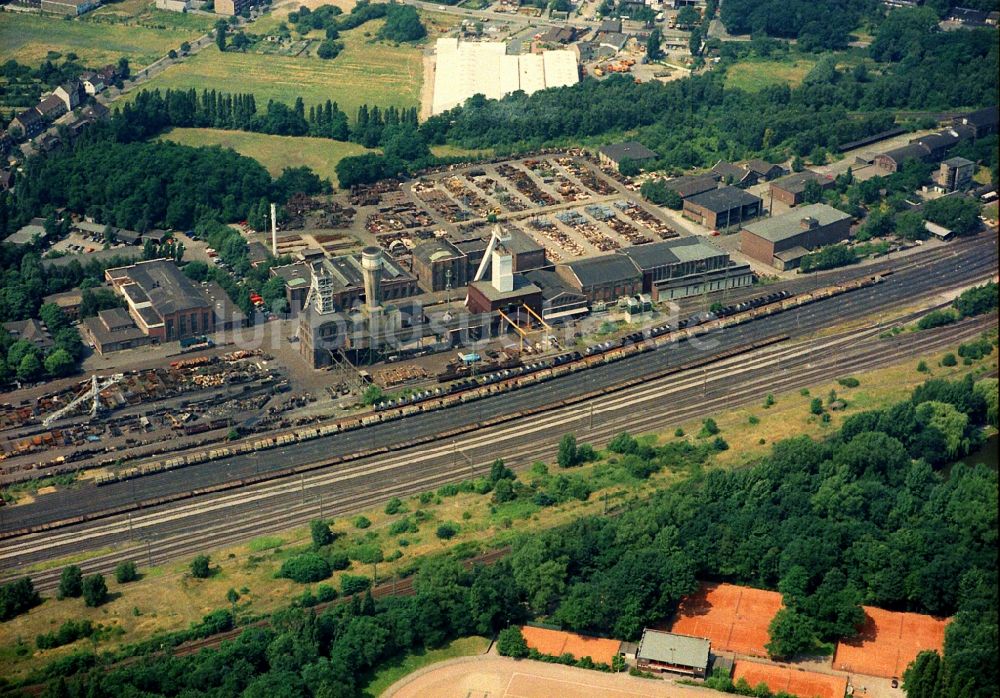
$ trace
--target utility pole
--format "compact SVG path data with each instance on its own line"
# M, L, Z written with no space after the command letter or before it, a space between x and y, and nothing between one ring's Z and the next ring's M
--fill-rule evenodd
M305 497L304 478L304 474L300 473L300 489L302 498L302 502L305 503Z
M594 405L593 401L590 402L589 417L589 431L591 432L593 431Z
M129 539L134 540L133 536L132 515L130 511L128 514L128 523Z

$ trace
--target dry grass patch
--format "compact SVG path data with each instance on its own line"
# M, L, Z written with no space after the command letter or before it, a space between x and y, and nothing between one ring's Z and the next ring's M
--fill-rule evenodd
M168 68L145 84L144 89L217 89L236 92L253 92L260 108L263 112L269 99L291 105L300 96L308 105L334 100L353 120L360 105L408 107L418 106L422 77L421 50L411 46L394 46L374 41L364 35L368 31L374 37L382 22L368 22L360 28L341 34L346 49L336 58L329 61L311 57L291 57L234 52L221 53L213 46Z
M799 58L794 60L780 61L763 60L757 59L738 62L727 69L725 83L727 88L734 89L741 89L751 92L758 91L767 86L785 84L794 87L800 85L805 77L815 64L814 60Z
M69 20L18 12L1 12L0 17L0 45L5 59L14 59L21 63L36 66L48 58L50 51L64 55L70 52L76 53L82 63L96 67L117 62L120 57L128 57L134 69L146 65L167 54L170 49L179 47L183 41L197 38L202 32L191 29L156 29L120 24L106 24L77 20Z
M337 186L336 164L345 157L359 155L369 151L361 145L321 138L282 136L204 128L174 128L160 138L191 146L219 146L232 149L261 163L272 176L278 176L285 167L308 166L321 177L330 179L333 184Z

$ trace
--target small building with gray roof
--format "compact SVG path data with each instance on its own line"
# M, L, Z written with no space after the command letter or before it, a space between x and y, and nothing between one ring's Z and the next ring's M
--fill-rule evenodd
M745 221L757 218L762 212L762 199L736 187L726 186L684 199L682 215L708 228L723 229L739 225Z
M809 204L789 213L761 220L744 226L741 232L741 252L747 256L779 269L784 270L797 267L802 256L819 247L836 243L848 239L852 220L850 215L825 204Z
M670 190L676 192L683 199L719 188L719 181L722 177L717 173L713 172L709 172L703 175L689 175L676 178L665 182L665 187Z
M636 655L636 664L639 670L676 673L703 679L707 673L710 656L710 641L707 639L659 631L645 628Z
M598 152L600 163L617 171L623 161L629 160L641 166L658 158L658 154L637 141L630 141L601 147Z

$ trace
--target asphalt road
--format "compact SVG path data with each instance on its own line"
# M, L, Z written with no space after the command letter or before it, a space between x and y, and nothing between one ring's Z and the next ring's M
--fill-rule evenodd
M815 341L803 349L774 348L725 361L689 375L678 374L603 399L592 406L577 405L457 438L454 443L435 444L315 471L299 479L285 478L209 498L189 500L120 517L5 541L0 567L9 571L37 561L115 544L125 548L88 563L99 566L127 558L158 561L300 523L318 515L336 515L399 495L422 491L475 474L499 454L516 466L551 455L555 441L569 430L598 443L624 427L634 430L662 427L748 401L758 401L763 394L877 365L907 352L927 351L931 335L904 335L898 340L875 340L879 330L870 330L863 342L852 333L840 344ZM256 455L218 461L102 488L87 486L40 497L35 503L4 511L4 527L12 528L101 508L275 468L316 461L329 456L400 441L553 401L777 334L801 334L907 302L934 290L978 280L996 271L995 237L988 236L953 248L946 257L896 273L877 286L727 330L710 338L715 347L686 343L487 400ZM954 332L944 332L940 343L953 342ZM35 579L44 589L45 577Z
M881 284L707 335L697 341L680 342L663 349L486 399L340 434L251 455L243 455L100 487L88 485L47 494L28 504L4 511L0 531L38 524L237 479L258 473L311 463L380 446L388 446L530 408L545 405L646 374L780 334L799 336L823 327L870 314L906 302L919 295L981 277L996 269L995 238L991 235L946 251L956 253L924 264L908 260L913 265L886 278Z

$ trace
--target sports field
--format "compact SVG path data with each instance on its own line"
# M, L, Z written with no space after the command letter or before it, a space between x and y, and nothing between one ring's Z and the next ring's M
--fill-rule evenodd
M613 674L591 670L533 661L491 656L482 656L448 662L416 672L388 689L382 696L397 698L539 698L695 698L701 696L710 698L721 695L709 689L682 685L672 682L630 676L626 673Z
M360 28L341 34L346 49L336 58L328 61L313 57L291 57L234 52L221 53L213 46L167 69L144 84L144 89L213 89L235 92L252 92L256 97L259 109L264 109L268 100L280 101L290 105L301 95L307 106L333 99L353 120L360 105L418 107L422 76L421 49L380 43L371 45L364 32L376 33L382 22L368 22Z
M123 56L128 58L134 68L146 65L165 55L172 48L177 49L182 42L193 40L205 32L194 29L173 28L159 29L121 24L110 24L77 20L69 21L59 18L16 12L1 12L0 17L0 45L4 59L14 59L21 63L35 67L48 57L49 52L56 52L64 56L71 52L77 54L81 63L94 67L115 63Z
M903 672L922 650L934 650L943 652L945 629L950 620L919 614L888 611L864 605L865 619L864 624L856 637L838 643L833 662L835 669L884 678L901 677Z
M543 654L554 656L560 656L567 653L578 659L588 656L596 663L604 663L610 665L620 646L620 641L612 639L589 637L570 632L527 626L523 626L521 630L529 648L534 649Z
M217 145L231 149L256 160L266 167L273 176L278 176L285 167L308 166L321 177L330 179L336 187L337 180L334 168L341 158L369 151L361 145L318 138L267 135L247 132L202 128L175 128L165 134L161 138L186 145L195 146Z
M754 689L761 683L766 684L772 693L782 692L802 698L843 698L846 692L848 682L846 677L825 674L742 660L736 660L733 677L734 681L745 679Z
M712 649L762 657L768 656L765 645L769 640L768 625L782 605L781 593L727 584L704 584L698 593L684 599L680 605L676 618L670 629L674 633L711 639Z

